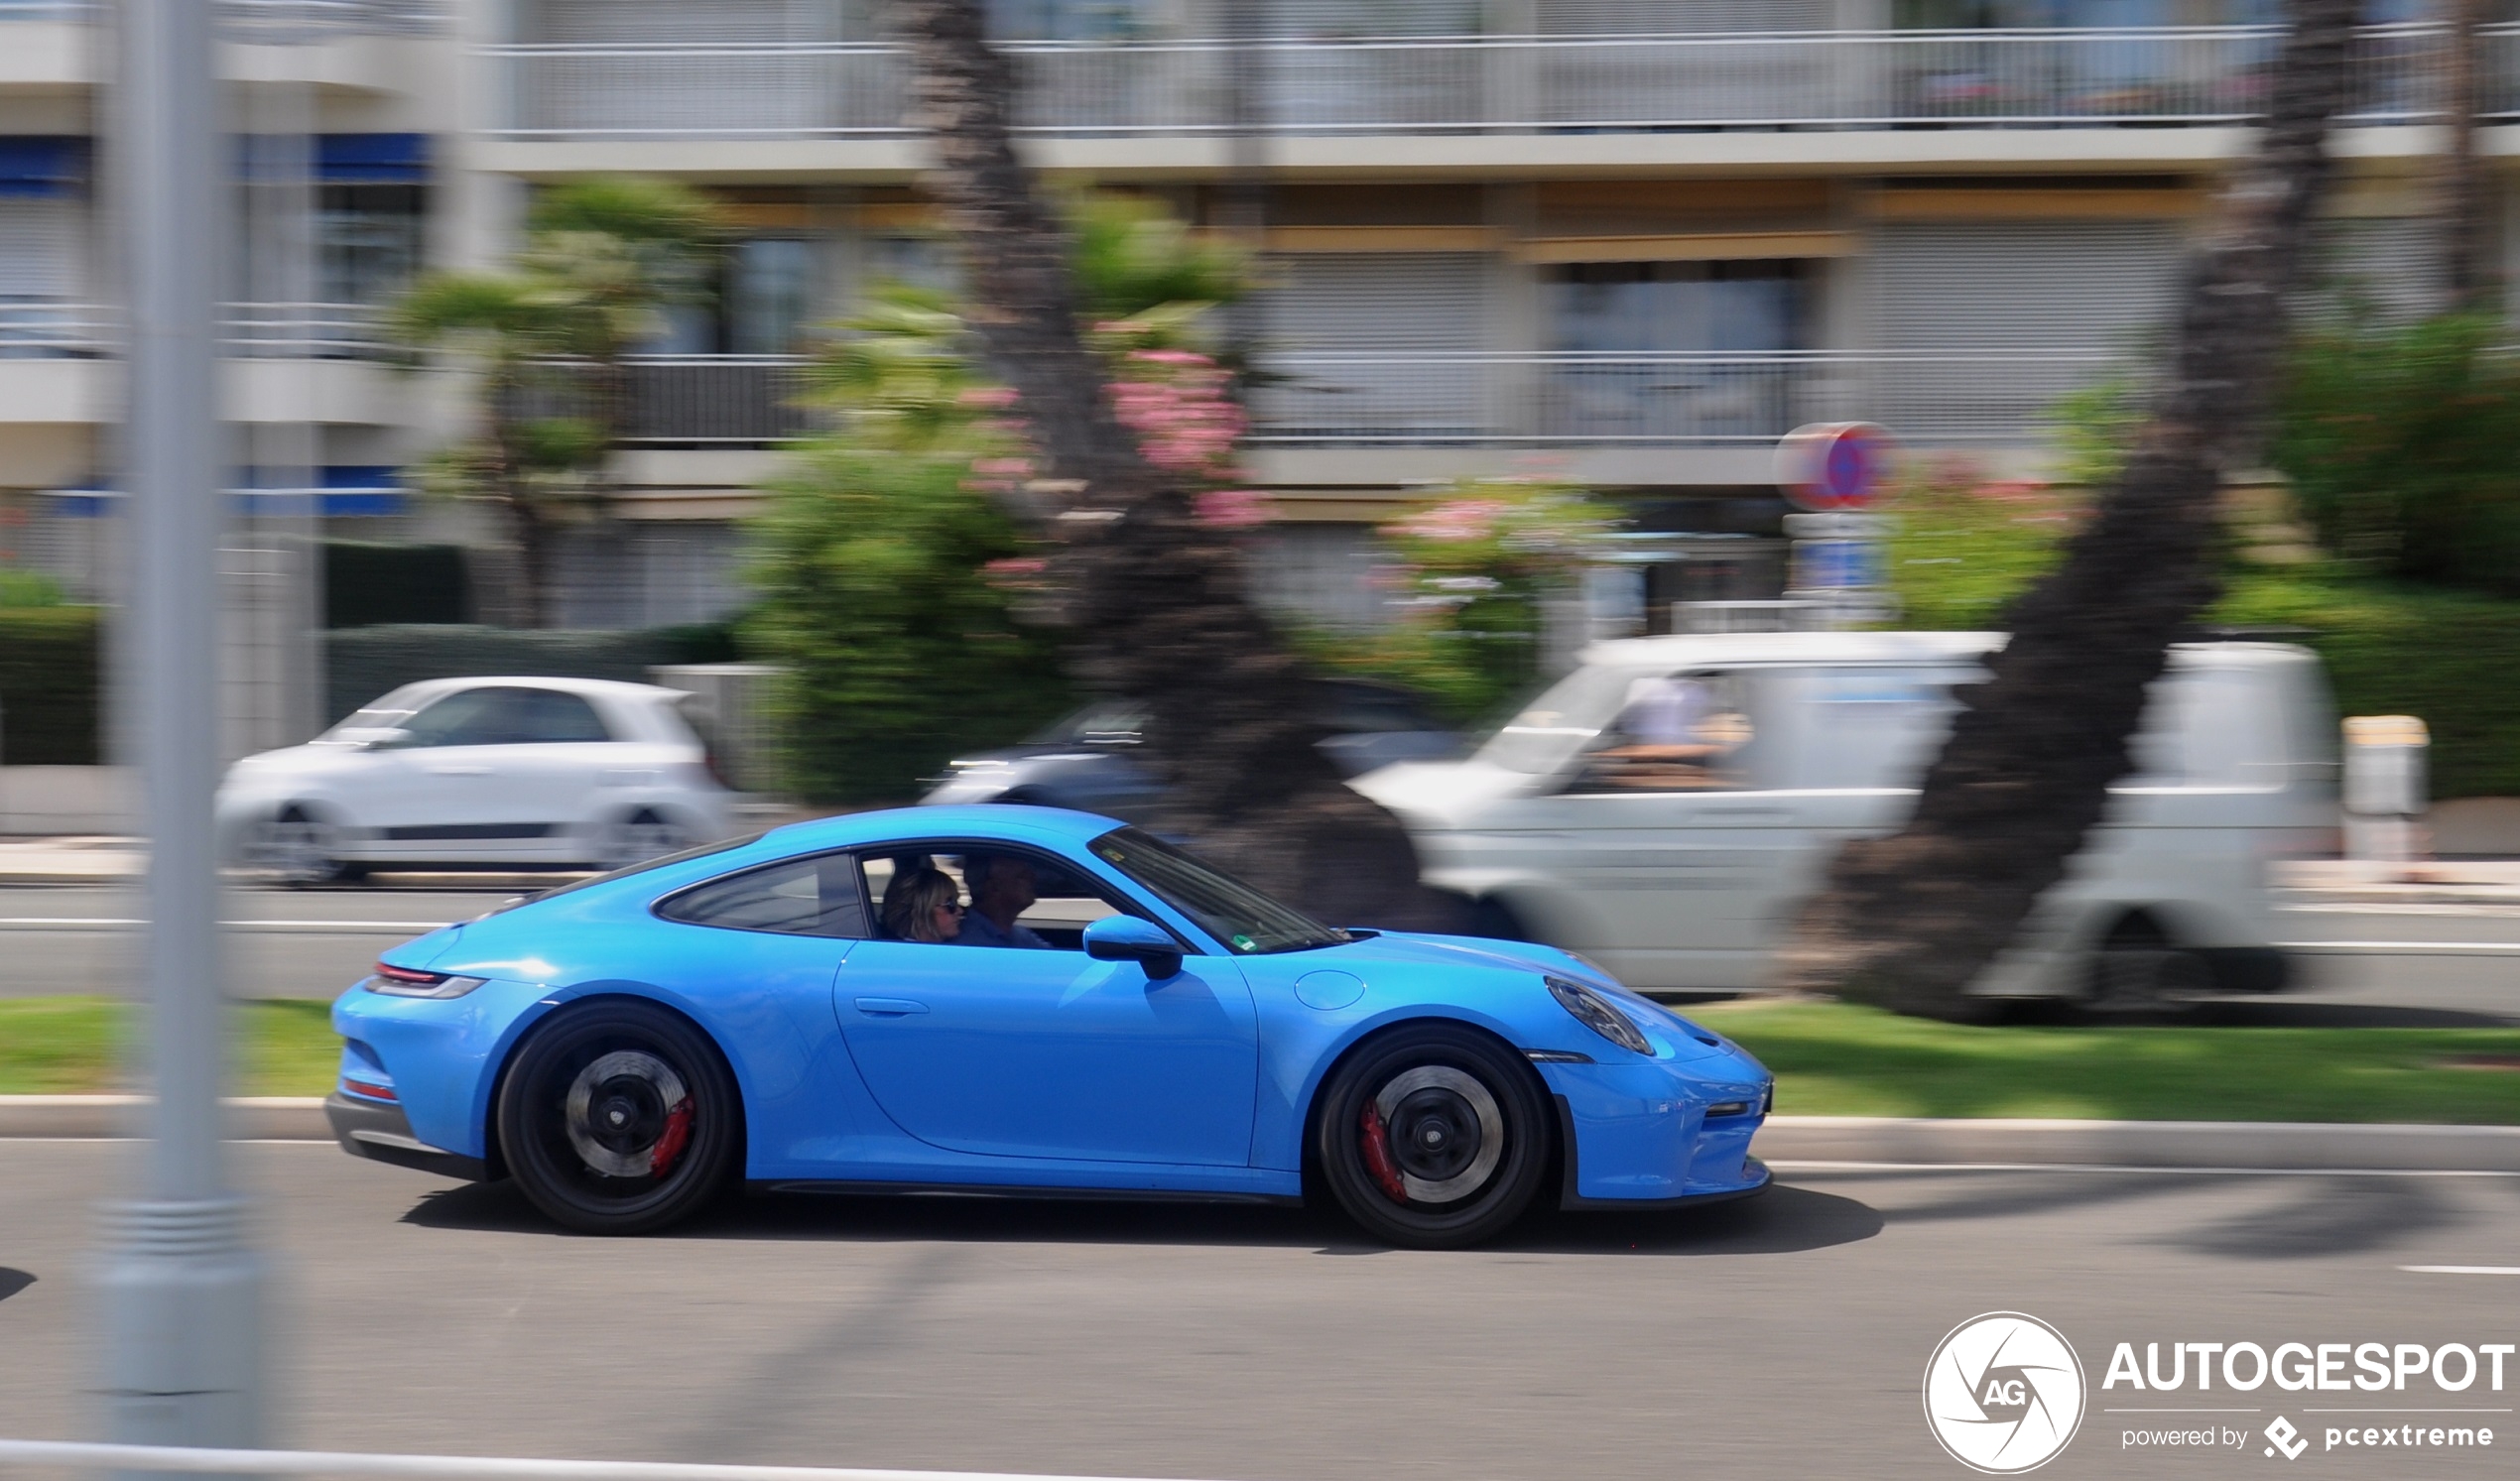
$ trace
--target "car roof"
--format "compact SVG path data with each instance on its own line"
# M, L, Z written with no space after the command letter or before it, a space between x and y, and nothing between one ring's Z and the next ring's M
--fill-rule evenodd
M415 681L406 687L431 695L462 688L509 685L547 688L593 697L605 697L634 702L651 702L678 697L687 691L664 686L623 680L548 676L456 676Z
M957 838L1000 839L1050 845L1079 845L1125 824L1115 818L1077 810L1008 803L898 807L808 820L776 828L763 838L784 852L855 846L912 838Z

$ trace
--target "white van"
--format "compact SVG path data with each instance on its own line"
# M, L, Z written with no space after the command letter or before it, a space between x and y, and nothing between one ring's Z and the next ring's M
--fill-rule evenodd
M1430 884L1474 898L1487 930L1580 950L1639 990L1680 992L1760 987L1781 937L1842 839L1894 830L1913 808L1918 781L1950 725L1952 684L1978 679L2003 634L1842 632L1682 636L1603 642L1464 762L1385 767L1350 784L1403 817L1418 844ZM2152 694L2137 745L2138 773L2115 788L2107 819L2008 951L1970 989L1983 995L2080 997L2129 1005L2194 991L2274 991L2287 981L2265 877L2272 859L2331 847L2337 820L2335 724L2322 670L2308 651L2271 642L2180 645Z

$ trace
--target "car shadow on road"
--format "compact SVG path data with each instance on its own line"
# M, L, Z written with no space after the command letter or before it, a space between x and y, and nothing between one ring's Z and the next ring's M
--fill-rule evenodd
M777 1192L730 1199L660 1238L685 1239L895 1242L900 1241L1215 1245L1309 1249L1331 1255L1370 1255L1388 1252L1330 1212L1293 1206L1048 1197ZM1647 1213L1537 1211L1486 1249L1527 1253L1683 1256L1792 1253L1859 1241L1880 1232L1883 1216L1856 1198L1782 1184L1757 1197L1699 1207ZM512 1182L459 1185L425 1195L401 1221L430 1229L573 1237L536 1211Z

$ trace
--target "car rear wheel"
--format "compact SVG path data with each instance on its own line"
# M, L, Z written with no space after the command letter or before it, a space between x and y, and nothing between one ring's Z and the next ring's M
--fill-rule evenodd
M690 848L699 841L693 832L654 808L641 808L606 825L599 836L597 863L607 869L623 868Z
M614 999L566 1010L533 1033L510 1067L496 1107L500 1145L510 1171L535 1206L568 1228L595 1234L637 1234L664 1228L696 1212L721 1192L737 1166L742 1138L740 1096L714 1045L685 1020L656 1004Z
M2172 1017L2187 1011L2197 996L2215 989L2211 967L2198 953L2179 947L2153 918L2140 913L2127 916L2114 926L2091 956L2085 1006L2091 1013L2125 1017Z
M1551 1160L1546 1099L1530 1067L1492 1038L1462 1026L1431 1023L1406 1027L1369 1043L1340 1065L1323 1089L1317 1129L1317 1163L1323 1180L1343 1209L1371 1234L1398 1245L1415 1248L1459 1248L1491 1239L1526 1211L1541 1187Z
M364 870L339 858L339 828L313 809L293 802L274 815L250 824L241 848L244 864L276 882L293 887L303 887L363 878Z

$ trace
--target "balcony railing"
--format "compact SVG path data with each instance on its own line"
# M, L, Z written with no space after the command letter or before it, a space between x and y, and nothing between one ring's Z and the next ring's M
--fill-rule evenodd
M0 303L0 359L91 357L104 353L111 339L111 311L98 306L21 301Z
M229 357L255 359L380 359L393 353L384 336L379 309L353 304L248 302L226 304L221 329L221 351Z
M2280 27L2148 28L1272 41L1255 43L1262 107L1252 126L1279 135L1652 132L1720 129L1880 129L1928 126L2022 127L2234 124L2260 111ZM506 103L496 134L521 138L870 138L906 135L904 71L895 49L875 43L622 44L519 44L486 49L503 72ZM1024 84L1019 126L1032 133L1065 136L1203 135L1234 130L1226 105L1230 47L1218 41L1009 44ZM2365 27L2353 40L2354 123L2400 123L2436 114L2438 24ZM2496 118L2520 112L2520 25L2488 28L2485 111Z
M759 445L797 437L813 428L810 412L795 404L806 362L798 357L714 355L710 356L645 356L628 362L629 441L642 444L716 445Z
M1267 443L1326 446L1458 444L1575 445L1661 444L1709 446L1767 444L1807 422L1850 417L1880 422L1911 440L1934 443L2019 441L2036 437L2059 400L2124 364L2117 351L2097 350L1799 351L1756 354L1677 353L1595 354L1355 354L1271 357L1266 364L1275 378L1255 398L1255 439Z

